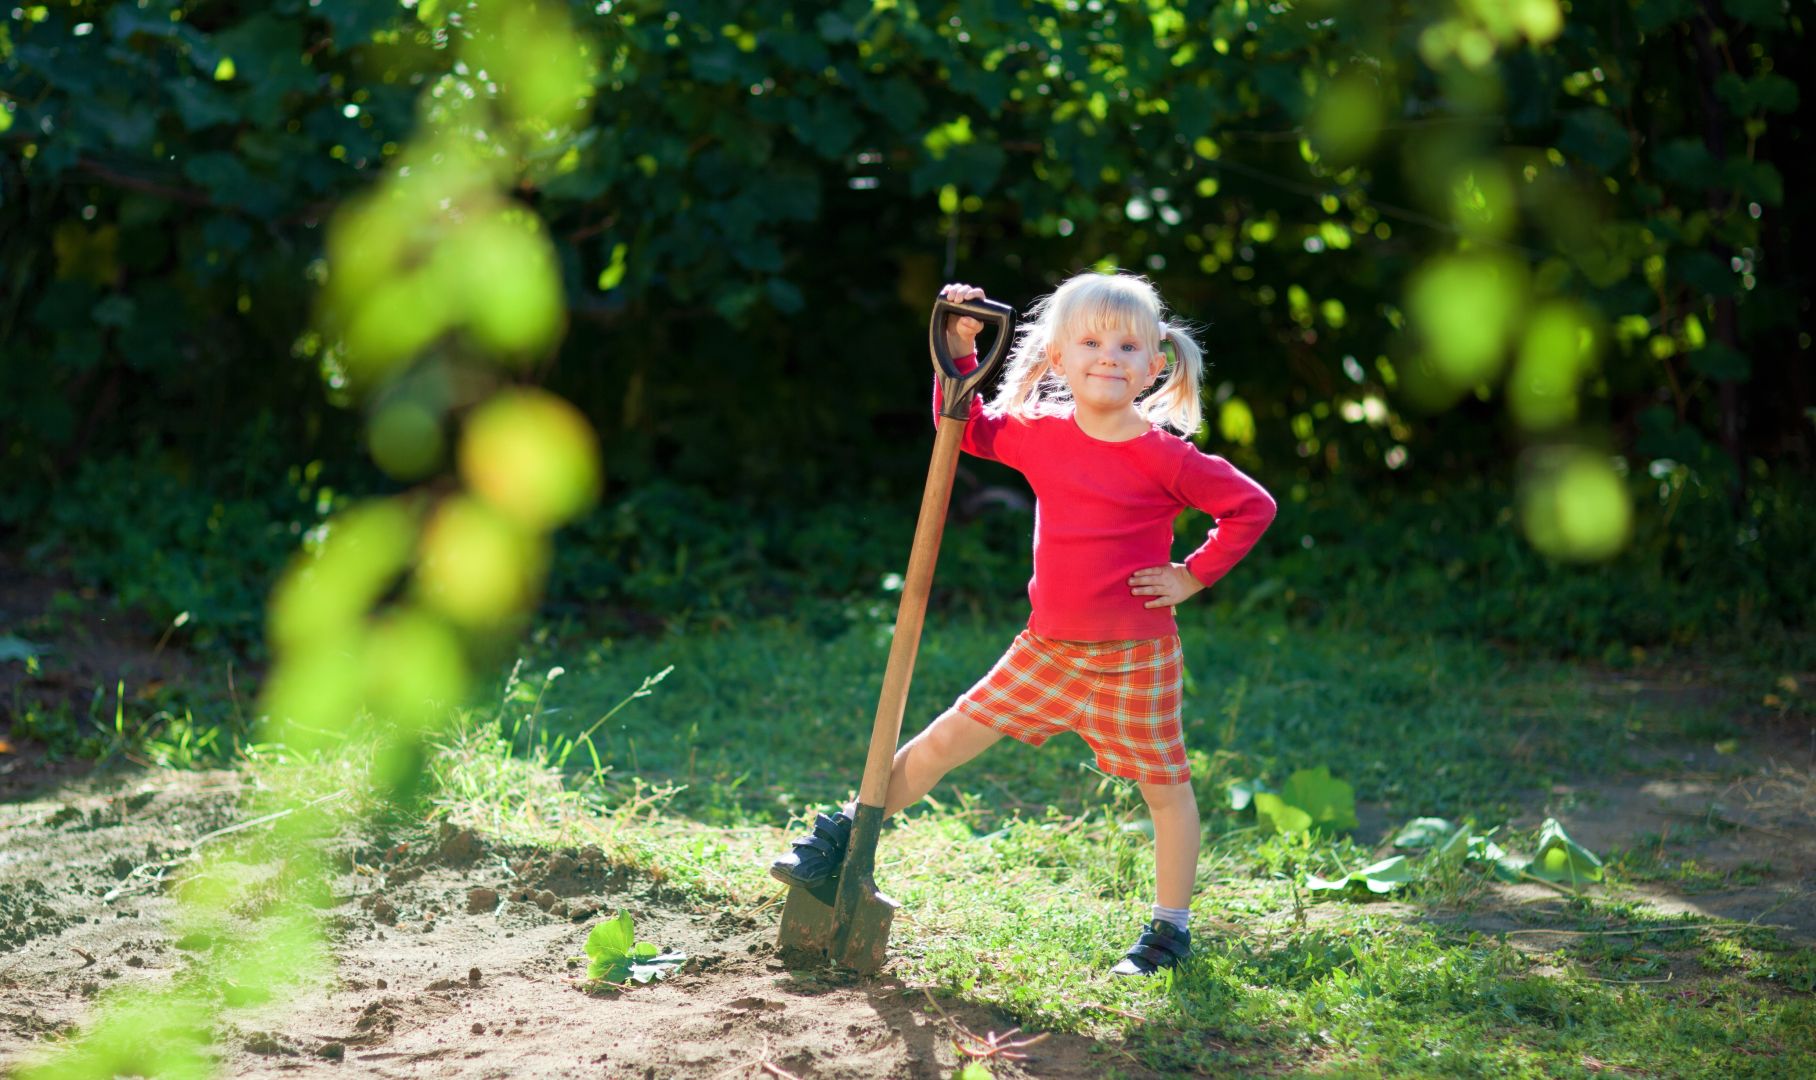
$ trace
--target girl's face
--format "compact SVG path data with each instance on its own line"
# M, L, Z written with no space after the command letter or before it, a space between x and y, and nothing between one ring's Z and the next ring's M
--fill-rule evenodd
M1082 326L1055 340L1051 365L1066 382L1080 408L1101 413L1119 412L1131 407L1138 396L1156 381L1165 368L1165 354L1150 348L1146 338L1131 327L1100 330Z

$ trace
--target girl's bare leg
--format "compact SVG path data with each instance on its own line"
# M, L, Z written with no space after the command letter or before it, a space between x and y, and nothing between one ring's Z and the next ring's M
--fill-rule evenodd
M1001 733L978 722L951 711L941 715L928 727L899 749L895 755L885 805L885 818L890 817L923 798L948 771L974 758L1002 737ZM844 808L847 815L855 815L855 799Z
M1172 908L1189 908L1194 887L1201 840L1200 823L1192 784L1186 783L1168 785L1143 783L1138 785L1149 808L1154 827L1158 905Z

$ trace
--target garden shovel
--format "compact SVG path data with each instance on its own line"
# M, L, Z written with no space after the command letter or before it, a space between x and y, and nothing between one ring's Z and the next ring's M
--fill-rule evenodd
M1012 341L1016 313L1009 306L984 299L958 303L940 299L935 304L930 325L930 349L943 400L929 472L917 523L847 851L836 878L812 889L791 885L781 921L779 950L799 956L825 958L863 973L874 973L884 964L888 935L897 902L878 891L873 879L875 849L883 820L886 794L956 468L959 449L974 393L992 374ZM996 334L988 354L972 372L961 375L949 353L945 330L948 317L967 316L995 326Z

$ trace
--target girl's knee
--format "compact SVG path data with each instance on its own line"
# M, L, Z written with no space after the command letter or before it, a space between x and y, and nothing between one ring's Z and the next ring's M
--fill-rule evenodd
M1142 783L1138 786L1151 812L1160 813L1196 813L1197 806L1192 784L1188 782L1175 784Z
M996 740L998 733L984 725L956 712L949 711L938 718L911 742L919 744L928 753L941 760L968 759Z

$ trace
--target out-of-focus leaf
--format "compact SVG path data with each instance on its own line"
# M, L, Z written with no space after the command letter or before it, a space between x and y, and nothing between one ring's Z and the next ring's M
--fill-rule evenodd
M1402 827L1392 839L1392 846L1406 848L1427 848L1447 838L1457 827L1443 818L1421 817L1412 820Z
M1693 370L1710 378L1720 380L1744 381L1750 377L1751 365L1749 356L1721 342L1711 341L1702 348L1688 354L1688 363Z
M1584 108L1565 114L1557 148L1579 158L1598 170L1608 172L1627 160L1631 153L1631 139L1624 125L1611 111L1600 108Z
M1288 805L1279 795L1269 792L1256 792L1253 796L1253 802L1264 833L1294 834L1309 831L1314 823L1311 816L1304 810Z
M1347 830L1357 827L1353 786L1346 782L1332 777L1327 765L1297 770L1289 777L1280 794L1289 804L1302 810L1309 816L1314 827L1323 830Z

